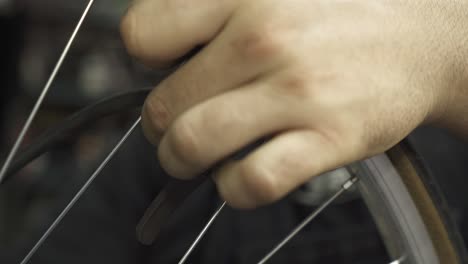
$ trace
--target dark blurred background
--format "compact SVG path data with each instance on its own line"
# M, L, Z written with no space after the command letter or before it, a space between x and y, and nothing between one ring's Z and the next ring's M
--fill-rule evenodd
M57 214L58 210L83 181L108 149L118 138L129 123L129 118L135 118L135 113L122 113L121 115L108 117L83 131L72 140L62 142L59 147L39 158L16 175L14 180L0 190L0 263L4 263L1 258L12 257L12 263L20 262L14 258L25 253L24 251L44 228ZM1 61L0 66L1 86L0 107L0 151L2 160L22 126L79 18L88 1L56 0L0 0L0 31L2 35L0 43ZM118 27L120 18L129 2L125 0L98 0L93 6L31 129L24 142L25 146L52 125L57 123L79 109L97 100L109 95L154 84L158 77L155 73L149 75L146 69L135 63L127 56L121 42Z
M175 222L179 224L159 247L143 247L136 242L134 231L137 221L166 178L155 160L154 150L146 143L139 130L78 204L33 259L32 263L173 263L186 248L217 202L213 186L205 186L188 206L185 215ZM7 185L0 187L0 263L17 263L38 238L99 162L139 113L133 111L103 119L39 158L20 172ZM87 2L83 0L0 0L1 61L0 66L0 158L5 156L37 97ZM122 45L118 30L119 20L128 4L128 0L97 0L68 56L24 144L28 144L41 133L75 111L101 98L122 91L146 87L156 84L165 74L148 70L128 57ZM331 208L272 263L372 263L385 263L387 256L366 209L359 200L351 200ZM253 263L312 208L289 201L282 201L269 207L253 212L237 212L231 209L226 210L207 238L195 252L190 263ZM464 236L468 236L468 200L466 194L468 178L468 152L466 144L437 128L421 128L411 136L412 141L427 161L447 195L451 215Z

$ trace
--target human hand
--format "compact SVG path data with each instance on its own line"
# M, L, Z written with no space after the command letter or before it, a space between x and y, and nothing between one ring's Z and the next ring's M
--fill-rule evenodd
M223 164L214 177L219 193L232 207L251 208L277 200L313 176L384 151L393 146L421 123L442 120L451 110L451 105L466 78L464 64L467 57L460 54L467 25L458 21L466 12L466 4L461 8L457 1L421 1L255 0L139 0L134 3L122 21L123 38L130 53L153 67L166 66L201 44L205 47L160 84L147 98L142 115L145 134L156 145L159 141L158 155L162 166L171 176L187 179L195 176L236 151L264 136L272 136L270 140L240 160Z

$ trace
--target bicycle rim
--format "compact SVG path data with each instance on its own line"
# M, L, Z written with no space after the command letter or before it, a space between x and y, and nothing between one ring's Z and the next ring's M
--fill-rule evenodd
M428 174L422 165L418 163L415 153L410 151L407 142L393 148L386 153L368 159L350 166L350 170L360 177L359 189L363 199L367 205L390 255L394 259L401 259L403 263L415 264L450 263L464 263L465 258L462 243L455 226L450 223L448 216L440 210L443 199L438 190L429 190L426 181Z

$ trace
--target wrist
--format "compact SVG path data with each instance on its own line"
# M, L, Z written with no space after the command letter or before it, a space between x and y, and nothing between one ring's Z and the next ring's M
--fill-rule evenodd
M460 2L454 3L450 3L443 2L447 6L435 8L437 10L445 10L437 18L439 26L433 28L439 28L438 35L435 39L435 43L438 47L433 50L438 50L440 56L435 55L436 59L440 63L435 63L431 71L439 71L436 75L442 77L436 88L434 95L433 106L428 121L432 122L449 129L468 138L468 37L468 15L468 4Z
M454 84L451 90L451 92L443 111L439 116L438 123L442 126L446 128L463 137L468 139L468 55L465 57L466 61L463 72L459 73L461 74L460 81Z
M434 110L434 117L433 121L440 126L448 129L457 134L461 135L466 138L468 138L468 46L460 42L457 44L454 40L452 49L456 54L455 59L450 62L448 69L450 71L447 86L442 87L438 97L439 99ZM467 36L468 32L464 35Z

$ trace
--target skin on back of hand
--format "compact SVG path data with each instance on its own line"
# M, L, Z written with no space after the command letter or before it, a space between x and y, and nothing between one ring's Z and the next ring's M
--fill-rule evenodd
M258 0L207 0L195 1L173 0L139 0L134 3L122 21L123 38L130 53L152 67L165 67L201 44L204 48L155 88L146 101L142 114L145 134L152 143L159 144L158 156L164 169L174 177L185 179L193 177L247 145L266 136L271 136L270 140L242 159L223 164L214 176L219 192L232 207L250 208L275 201L314 176L343 165L384 151L393 146L420 124L434 122L468 135L468 44L468 3L461 1L420 1Z

